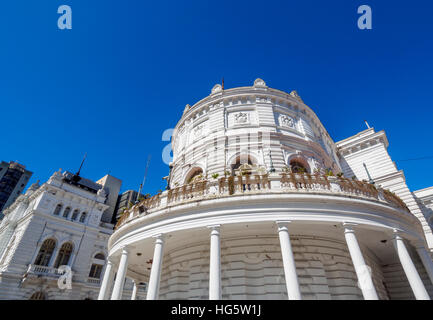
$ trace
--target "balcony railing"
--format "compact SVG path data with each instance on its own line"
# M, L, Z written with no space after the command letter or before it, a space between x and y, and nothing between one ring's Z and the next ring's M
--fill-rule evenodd
M65 271L61 271L59 269L52 267L43 266L37 265L29 265L29 267L27 273L35 274L37 275L56 276L64 275Z
M249 194L284 193L321 193L350 196L357 196L386 203L392 206L410 212L404 202L397 196L393 193L363 181L358 181L340 177L322 175L314 174L316 175L293 173L281 173L283 174L250 175L223 177L217 180L204 180L189 184L166 191L144 200L125 211L116 224L116 229L127 222L139 216L146 214L151 214L153 211L180 204L202 200Z
M87 280L88 283L93 284L99 285L101 282L102 281L98 278L96 278L88 277Z

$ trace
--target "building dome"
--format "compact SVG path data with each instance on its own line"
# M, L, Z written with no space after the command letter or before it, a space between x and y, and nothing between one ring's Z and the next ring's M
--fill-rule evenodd
M404 297L422 299L428 297L425 281L425 240L421 224L401 199L391 192L373 184L342 176L343 163L337 147L316 115L301 99L295 91L288 93L268 87L262 79L257 79L252 86L228 89L216 84L209 95L192 106L187 105L174 131L172 140L173 156L169 179L169 189L137 204L123 214L109 240L109 262L101 289L100 299L108 298L113 273L118 270L111 298L117 300L120 296L125 276L148 284L148 299L392 299ZM416 250L422 253L420 258L409 258ZM408 283L396 279L406 275Z
M170 188L180 186L187 182L191 175L200 172L206 178L215 173L222 177L228 170L232 175L233 167L244 162L267 171L274 169L279 172L284 168L302 164L306 172L311 173L320 172L324 173L327 169L341 172L336 156L336 150L333 142L326 130L314 112L303 102L295 91L290 94L267 87L263 80L257 79L252 87L243 87L224 90L215 86L210 95L186 110L175 128L172 141L173 155L173 169L171 173Z

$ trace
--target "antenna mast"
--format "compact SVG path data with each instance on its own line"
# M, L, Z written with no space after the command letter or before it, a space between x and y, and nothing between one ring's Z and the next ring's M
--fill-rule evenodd
M77 171L76 176L79 176L80 174L81 169L86 158L87 154L87 152L86 152L80 165L78 172Z
M149 155L148 158L146 166L145 172L142 183L140 185L137 197L137 203L140 196L141 191L146 179L149 165L151 157L151 155Z
M87 152L86 152L81 163L79 168L76 174L72 177L72 181L76 183L81 180L80 176L80 172L82 168L82 167L87 155Z
M368 120L364 120L365 123L368 129L370 129L370 127L367 121Z

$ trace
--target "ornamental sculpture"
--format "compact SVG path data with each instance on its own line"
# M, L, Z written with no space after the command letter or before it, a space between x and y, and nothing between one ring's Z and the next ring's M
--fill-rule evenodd
M294 120L290 117L286 115L281 115L280 118L280 125L286 127L294 128Z
M246 113L240 112L235 115L235 122L236 124L240 124L247 123L248 121L248 114Z

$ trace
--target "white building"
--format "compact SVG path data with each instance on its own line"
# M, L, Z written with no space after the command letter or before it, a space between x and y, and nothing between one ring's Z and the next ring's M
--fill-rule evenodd
M108 259L99 299L119 299L122 295L125 276L140 282L148 282L147 299L412 299L430 299L433 295L432 231L426 212L406 186L403 172L398 170L387 152L388 142L384 131L376 132L372 128L337 143L333 141L316 115L301 99L295 91L288 93L269 88L262 79L257 79L252 87L242 87L225 90L219 85L214 86L210 95L191 106L187 105L174 131L172 140L173 158L169 180L171 189L139 203L124 213L108 243Z
M103 271L107 254L107 241L113 230L113 225L110 223L114 208L111 199L116 199L122 182L108 174L96 183L90 180L60 170L53 174L47 182L41 185L35 183L9 207L4 211L5 216L0 226L0 299L96 299L99 291L101 274ZM125 296L128 300L132 293L132 281L128 281ZM69 287L66 280L71 273L63 266L70 266L72 273L72 283Z

